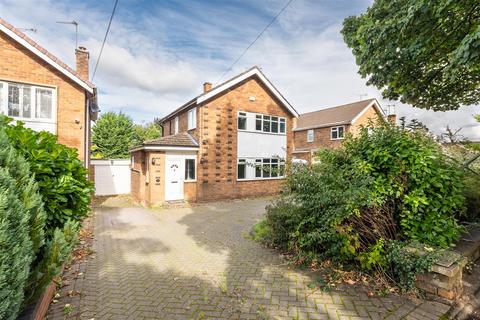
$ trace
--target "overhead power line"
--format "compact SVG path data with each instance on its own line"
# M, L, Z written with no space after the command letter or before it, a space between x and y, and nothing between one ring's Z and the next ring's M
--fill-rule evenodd
M256 42L263 34L276 20L287 8L294 0L289 0L285 5L272 19L256 37L247 47L241 54L226 70L218 80L217 83L221 81L223 78L233 67L236 63L241 60L241 59Z
M103 52L104 46L106 42L110 29L113 18L117 7L118 1L119 0L115 0L115 3L112 12L105 35L103 41L99 55L97 59L96 63L92 77L92 81L93 81Z

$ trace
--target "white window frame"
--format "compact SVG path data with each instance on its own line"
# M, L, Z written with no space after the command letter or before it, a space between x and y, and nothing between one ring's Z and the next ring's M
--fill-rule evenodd
M343 140L345 137L345 126L334 126L336 127L331 127L331 140ZM342 128L343 133L342 137L339 137L339 129ZM335 132L337 136L335 139L333 136Z
M188 117L188 130L191 130L196 129L196 107L189 110L187 115Z
M237 158L237 181L267 180L285 179L286 175L286 169L285 160L276 156L271 158ZM245 164L245 178L238 178L238 164ZM280 171L277 171L277 175L272 177L271 175L273 171L272 168L276 166L278 168L275 170L280 170L281 167L283 167L283 175L280 175ZM261 176L257 178L256 174L257 166L260 165L261 169ZM268 176L265 175L266 170L263 168L269 167L268 173L269 172ZM253 171L247 170L249 166L253 166ZM248 173L253 172L253 176L249 178Z
M196 159L194 158L185 158L184 161L184 168L185 182L195 182L197 178L197 172L196 163ZM191 159L194 163L194 178L192 179L187 177L187 161L190 161Z
M272 134L281 135L286 135L287 127L287 119L284 117L282 117L274 115L269 115L256 113L254 114L255 126L254 131L257 132ZM257 128L257 117L261 117L261 128L259 131ZM277 132L272 132L272 125L273 121L277 123ZM267 121L270 123L270 127L269 125L270 130L265 132L264 127L265 127L264 122L268 122ZM282 122L284 125L284 132L281 132L281 127ZM273 120L272 118L276 118L278 120Z
M43 86L26 83L11 81L6 81L0 80L0 84L2 85L2 89L0 92L0 113L8 116L12 118L26 123L30 122L47 123L55 124L57 121L57 90L53 87ZM30 101L31 117L13 116L8 115L8 102L9 86L11 85L20 86L19 99L19 112L21 115L21 110L23 110L23 87L30 87ZM37 89L50 91L52 96L51 109L51 118L43 118L37 117L37 110L36 91Z
M242 131L248 131L248 116L246 112L239 111L237 115L237 130ZM239 126L239 122L240 118L245 119L245 128L243 129L242 130Z
M178 134L179 132L179 118L177 115L174 120L174 134Z
M314 137L315 133L314 134L314 129L309 129L309 131L308 129L306 133L307 135L307 142L312 142L314 141Z

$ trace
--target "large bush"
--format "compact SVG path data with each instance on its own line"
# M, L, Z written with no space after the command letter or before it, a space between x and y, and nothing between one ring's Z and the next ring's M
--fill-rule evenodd
M320 151L317 156L318 163L310 167L295 167L287 179L285 192L267 208L267 218L261 225L264 240L290 251L300 259L307 261L329 259L343 263L357 263L363 268L369 270L379 267L389 271L390 275L406 286L410 286L415 272L426 269L431 259L400 253L399 248L408 243L421 243L432 246L447 247L460 236L461 228L454 217L464 211L465 201L463 194L462 172L443 155L437 144L422 131L410 132L391 125L382 125L375 128L363 128L356 137L348 137L340 149ZM408 275L402 275L394 265L396 259L405 264L400 267L410 270ZM396 245L397 241L403 241L403 245Z
M29 274L31 265L42 247L44 239L43 229L45 216L37 186L26 162L22 157L18 155L9 143L4 131L0 128L0 319L15 319L23 302L25 288Z
M21 122L11 126L11 119L3 116L0 120L0 125L4 126L7 134L12 144L20 155L26 159L38 185L43 200L47 218L46 234L50 240L56 228L62 229L68 220L80 221L89 213L90 197L94 185L87 179L87 171L78 157L76 149L70 148L57 142L56 136L45 131L37 132L24 127Z

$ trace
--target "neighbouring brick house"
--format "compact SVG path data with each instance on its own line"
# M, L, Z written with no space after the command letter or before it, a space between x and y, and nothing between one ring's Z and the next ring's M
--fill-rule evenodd
M384 121L387 117L376 99L370 99L352 103L324 109L299 115L297 125L294 129L294 143L293 158L305 160L311 163L314 152L321 148L334 148L340 146L347 133L355 135L361 126L365 126L371 123L375 124L378 120ZM395 121L395 115L388 115L390 121Z
M0 18L0 112L22 122L27 126L35 130L44 130L56 134L60 143L78 149L79 158L88 166L88 162L90 150L90 120L96 120L98 109L96 102L96 86L88 81L89 75L89 54L85 48L79 47L76 51L76 71L71 68L10 24Z
M298 113L256 66L247 71L215 87L208 83L204 83L204 92L163 118L161 122L165 137L142 144L132 150L132 195L138 201L144 204L161 204L167 201L179 200L200 201L263 195L279 192L285 173L285 161L289 159L293 149L293 130Z

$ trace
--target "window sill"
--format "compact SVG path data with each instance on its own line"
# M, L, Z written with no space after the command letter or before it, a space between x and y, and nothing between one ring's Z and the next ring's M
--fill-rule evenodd
M286 136L286 133L278 133L266 132L254 130L237 129L238 132L245 132L261 134L272 135L282 136Z
M29 122L43 123L54 124L56 123L56 121L51 119L47 119L29 118L23 118L21 117L7 116L13 119L14 121Z
M197 182L196 178L195 180L184 180L184 183L192 183Z
M339 140L343 140L346 138L331 138L332 141Z
M285 177L275 177L271 178L265 178L247 179L239 179L237 178L236 182L245 182L260 181L277 180L282 180L287 178Z

